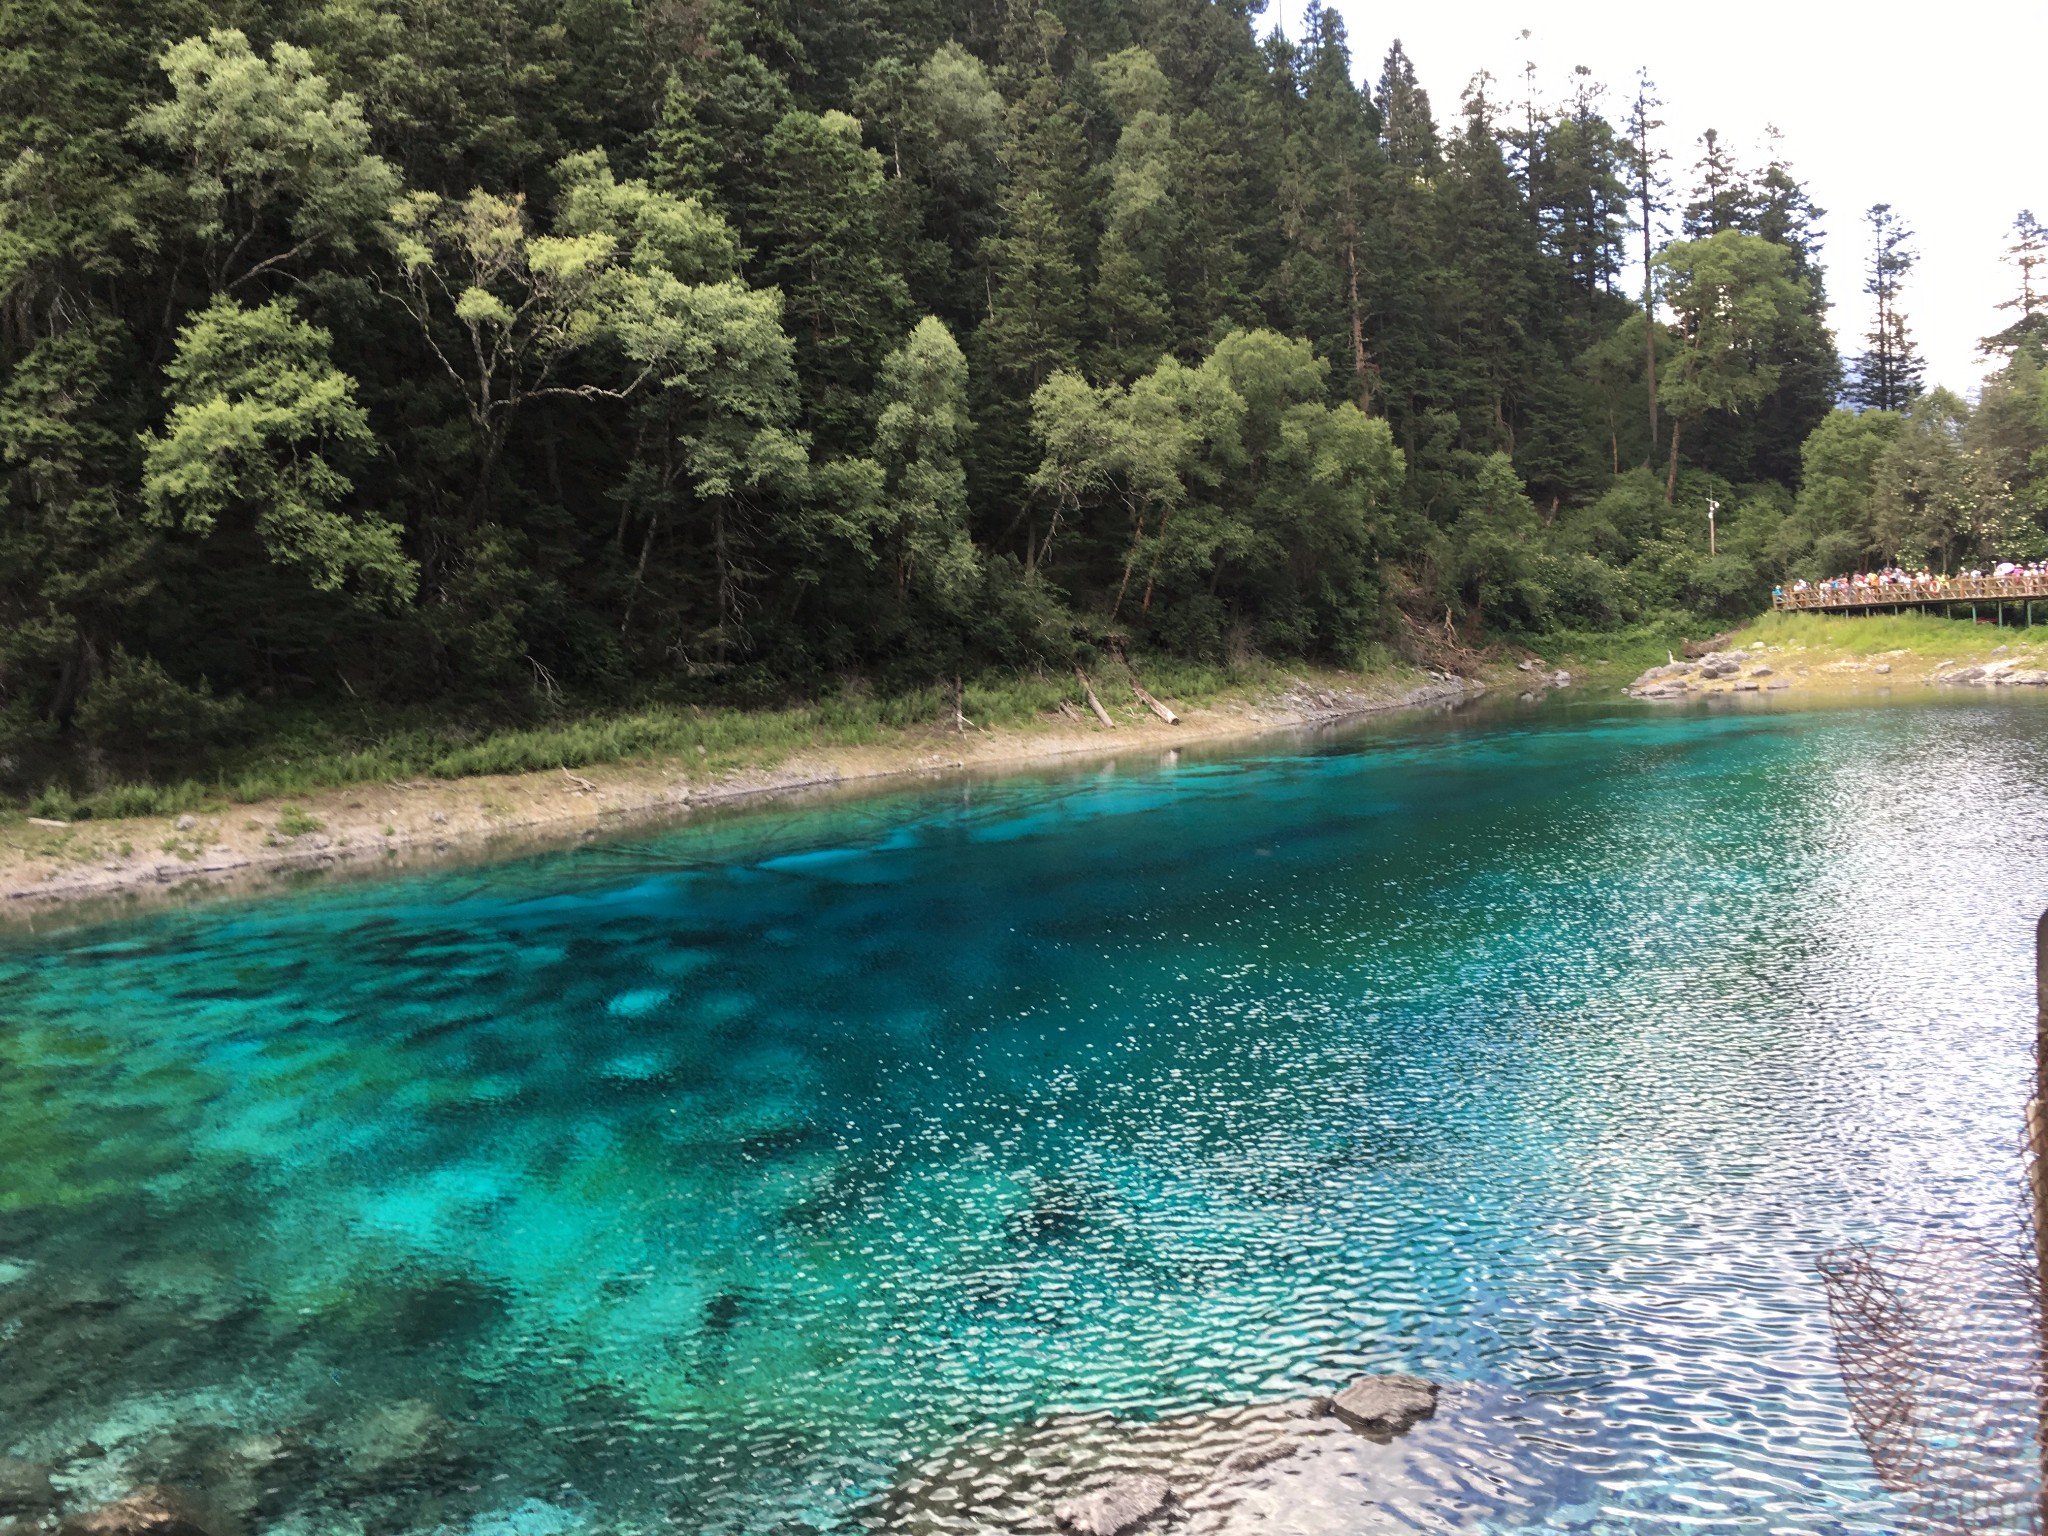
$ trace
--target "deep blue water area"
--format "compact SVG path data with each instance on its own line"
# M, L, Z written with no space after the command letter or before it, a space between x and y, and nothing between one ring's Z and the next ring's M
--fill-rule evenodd
M2032 1071L2031 921L2048 901L2048 711L2025 701L1738 714L1578 708L1406 722L1310 740L788 806L492 864L341 883L0 939L0 1453L51 1465L74 1506L163 1480L202 1489L225 1528L290 1536L1042 1529L1048 1498L1119 1455L1199 1458L1361 1371L1408 1370L1446 1383L1442 1412L1401 1441L1273 1468L1256 1497L1189 1517L1213 1530L1888 1531L1901 1521L1851 1429L1814 1258L1837 1242L2009 1231L2019 1188L2018 1119Z

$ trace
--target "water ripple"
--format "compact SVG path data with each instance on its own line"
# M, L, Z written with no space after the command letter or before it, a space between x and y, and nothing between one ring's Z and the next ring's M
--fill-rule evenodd
M1455 719L1308 746L799 807L501 865L217 906L0 946L0 1452L51 1462L74 1505L153 1479L198 1483L247 1528L290 1535L1045 1531L1052 1501L1116 1469L1168 1474L1190 1531L1886 1532L1900 1521L1850 1429L1813 1258L1837 1242L2011 1230L2016 1114L2031 1074L2029 921L2048 898L2048 711L2000 705L1694 717L1581 709L1537 725ZM1355 1373L1391 1368L1447 1383L1436 1418L1382 1446L1304 1408Z

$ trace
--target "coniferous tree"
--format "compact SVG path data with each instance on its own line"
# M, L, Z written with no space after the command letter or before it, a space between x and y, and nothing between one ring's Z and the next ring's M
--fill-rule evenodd
M1650 459L1655 459L1659 443L1655 271L1652 260L1657 216L1663 211L1660 199L1666 185L1660 169L1669 154L1653 143L1653 135L1665 125L1652 115L1662 104L1646 70L1639 70L1626 128L1630 159L1631 185L1640 233L1643 278L1642 312L1652 323L1645 326L1643 340Z
M2030 345L2039 346L2048 335L2048 226L2043 226L2029 210L2022 210L2015 219L2004 258L2018 273L2019 292L1997 305L2000 310L2018 311L2012 324L1980 343L1985 353L2013 355Z
M1440 146L1427 92L1420 85L1413 64L1398 37L1391 45L1383 62L1376 98L1381 124L1381 142L1388 163L1412 175L1427 176L1435 171L1440 159Z
M1847 397L1861 408L1897 411L1903 409L1922 392L1925 363L1919 356L1898 301L1903 280L1918 259L1910 243L1913 235L1889 204L1877 204L1867 211L1873 245L1864 291L1875 303L1874 325L1866 335L1867 348L1857 359Z
M1713 128L1707 128L1700 137L1701 155L1695 166L1695 190L1684 210L1682 226L1686 238L1694 241L1728 230L1755 231L1757 194L1754 185Z

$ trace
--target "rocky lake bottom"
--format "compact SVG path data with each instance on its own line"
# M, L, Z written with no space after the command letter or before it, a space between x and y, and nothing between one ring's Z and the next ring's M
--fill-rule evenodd
M2002 695L1883 707L1748 712L1579 702L1372 724L1278 743L774 807L521 859L0 934L0 1531L22 1536L524 1536L1051 1531L1054 1507L1114 1477L1160 1477L1176 1496L1161 1525L1197 1532L1889 1532L1903 1519L1853 1431L1815 1260L1844 1241L2016 1240L2019 1114L2032 1076L2032 924L2048 894L2048 704ZM1367 1435L1315 1405L1359 1376L1397 1371L1440 1384L1435 1413L1398 1436Z

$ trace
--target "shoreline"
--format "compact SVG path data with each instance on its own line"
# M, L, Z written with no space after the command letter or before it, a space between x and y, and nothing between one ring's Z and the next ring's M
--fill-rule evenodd
M1960 628L1922 632L1883 624L1866 633L1855 619L1805 616L1769 616L1719 637L1698 655L1672 656L1666 664L1650 667L1625 686L1628 698L1664 704L1747 693L1767 700L1793 696L1949 692L2048 686L2048 642L2037 640L2031 630ZM1917 642L1905 645L1887 643L1902 638Z
M478 856L511 841L528 846L565 845L605 831L686 819L694 813L776 796L837 787L1023 768L1078 758L1253 738L1400 710L1462 704L1494 691L1487 680L1409 671L1375 678L1297 678L1286 690L1187 710L1175 726L1142 712L1126 712L1114 731L1065 723L956 733L937 726L911 730L882 745L804 749L772 764L694 779L678 759L443 780L390 781L188 815L18 823L0 845L0 927L113 903L137 904L205 891L251 890L330 870L402 869Z

